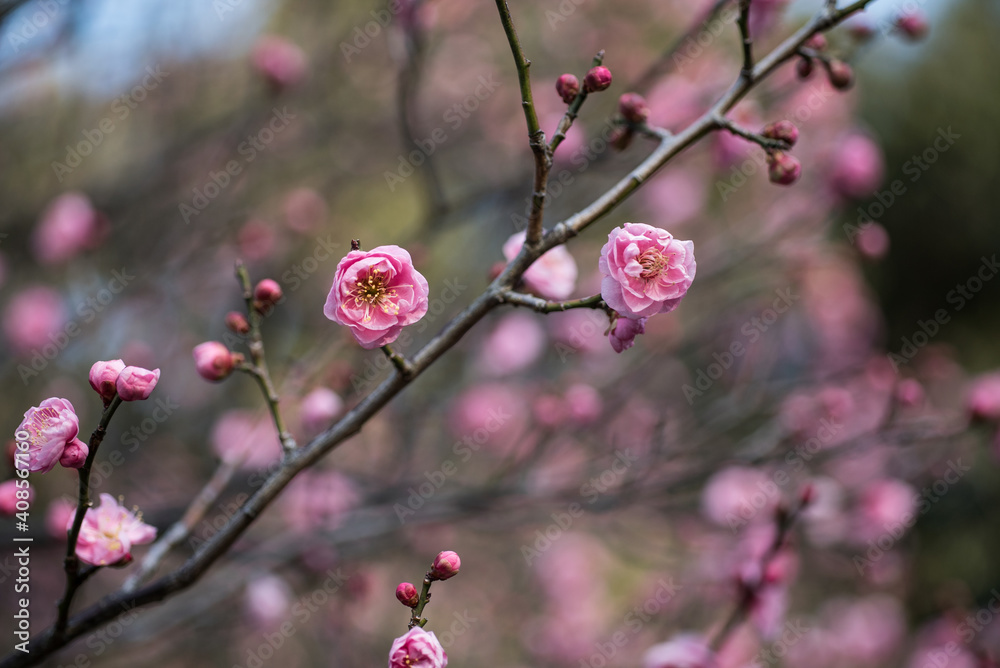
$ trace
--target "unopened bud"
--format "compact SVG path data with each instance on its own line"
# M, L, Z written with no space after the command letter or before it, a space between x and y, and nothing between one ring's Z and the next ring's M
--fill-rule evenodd
M419 603L419 595L414 585L408 582L403 582L398 585L395 593L396 597L403 605L414 609Z
M214 341L209 341L198 345L193 350L193 355L198 374L208 381L221 381L231 373L234 367L234 356L224 344Z
M67 468L79 469L83 467L89 453L88 445L76 438L67 444L59 460L60 464Z
M235 311L231 311L225 315L225 323L228 329L238 334L247 334L250 330L250 326L245 316L241 313Z
M796 64L796 73L800 79L806 79L810 77L813 71L813 62L811 58L803 57Z
M900 15L896 18L895 25L901 34L908 39L916 41L925 37L929 29L928 23L923 13L918 11L911 11Z
M434 580L445 580L451 578L459 572L461 565L461 561L458 554L453 551L443 551L435 557L429 576Z
M840 60L832 59L827 65L827 71L829 80L832 86L839 90L847 90L852 86L854 77L852 68L846 63Z
M782 185L788 185L795 182L799 177L801 173L801 165L798 160L784 152L780 151L774 151L768 155L768 174L771 182Z
M612 74L608 68L602 66L592 67L585 77L584 86L588 93L603 91L607 89L612 84Z
M271 279L263 279L256 286L254 292L254 300L266 309L280 301L283 297L283 293L279 284L275 281Z
M556 90L562 99L567 104L572 103L580 91L580 83L577 77L569 72L560 76L556 82Z
M618 127L613 130L608 142L617 150L621 151L625 150L630 144L634 134L631 128L622 127Z
M638 124L647 120L649 116L650 112L648 105L644 97L637 93L625 93L619 99L619 110L622 116L630 123Z
M763 137L783 141L792 147L797 141L799 134L797 127L791 121L785 120L779 120L764 127L761 133Z
M827 48L828 44L827 38L821 33L817 33L810 37L804 44L805 47L813 49L817 51L822 51Z

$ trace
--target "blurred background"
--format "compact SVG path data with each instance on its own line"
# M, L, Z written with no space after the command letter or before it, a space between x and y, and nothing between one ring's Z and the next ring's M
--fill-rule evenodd
M783 117L797 123L803 178L788 188L768 183L762 150L726 134L708 137L662 170L646 187L568 246L580 271L574 297L600 291L597 258L610 230L626 221L646 222L695 242L699 276L678 311L652 319L632 350L612 352L604 312L494 312L368 426L300 478L196 588L63 649L50 665L71 665L81 653L94 664L353 666L381 662L409 617L391 594L399 581L419 581L437 551L454 548L464 558L461 575L437 586L426 614L455 665L543 666L665 665L646 651L686 631L717 639L744 582L758 582L747 620L720 639L722 665L925 666L952 641L951 665L988 665L1000 642L993 616L963 627L997 595L997 382L1000 285L990 260L1000 250L997 123L1000 4L986 0L877 0L865 14L830 33L823 53L850 62L858 80L849 92L834 91L818 62L805 80L789 62L734 110L731 118L752 129ZM92 362L111 358L163 371L154 396L119 410L95 468L94 492L121 495L163 533L224 461L239 470L189 540L159 570L181 564L261 483L279 448L259 392L246 376L211 385L196 375L190 349L207 339L245 350L223 317L243 305L232 267L242 258L254 279L275 278L287 297L264 323L269 362L297 439L312 438L388 375L381 353L364 351L321 312L337 264L353 240L406 247L431 285L429 314L398 347L411 355L487 285L505 240L525 226L532 165L510 52L492 3L404 0L389 3L228 0L131 3L111 0L0 0L0 274L2 421L12 433L26 409L53 395L72 401L88 434L102 409L86 378ZM546 225L578 211L650 153L653 143L636 136L625 150L608 145L620 93L645 94L653 124L677 131L702 113L739 73L738 34L725 5L705 2L547 0L510 6L531 67L536 105L548 133L566 110L553 85L563 71L583 75L601 48L615 79L609 91L591 97L556 157ZM52 621L76 474L59 468L33 480L31 612L36 633ZM761 54L817 10L819 1L754 0L752 28ZM816 499L774 559L765 559L778 507L794 507L806 486ZM2 606L13 609L11 519L3 518ZM106 569L87 583L77 605L95 602L130 573ZM788 623L810 629L788 642Z

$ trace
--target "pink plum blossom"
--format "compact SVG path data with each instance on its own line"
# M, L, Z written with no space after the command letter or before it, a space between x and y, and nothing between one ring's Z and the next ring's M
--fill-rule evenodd
M612 309L625 316L636 319L674 310L688 290L695 276L696 266L692 242L675 240L669 232L642 223L625 223L624 227L616 227L609 235L609 239L602 249L598 266L603 276L601 291L603 299Z
M247 584L244 596L244 608L247 615L256 628L263 630L272 630L286 620L292 603L292 596L289 588L283 579L274 575L266 574L255 578Z
M66 319L62 300L59 294L50 288L39 286L33 286L25 289L13 297L7 305L3 317L3 330L15 353L24 354L49 345L58 352L58 344Z
M350 510L358 505L361 499L358 491L351 479L336 471L306 471L297 476L283 497L282 509L288 525L295 530L308 531L319 529L333 530L339 527Z
M975 418L986 420L1000 420L1000 373L992 373L981 377L972 384L966 403L970 414Z
M567 388L564 397L565 405L574 421L579 424L591 423L601 416L603 403L599 392L593 387L584 383L576 383Z
M522 280L528 289L547 299L561 300L569 297L575 288L578 272L575 261L565 246L560 245L544 253L523 273ZM526 230L511 236L503 245L503 254L508 262L517 257L526 239Z
M134 514L122 506L109 494L100 494L101 503L99 507L88 509L85 514L76 548L76 553L80 560L86 563L99 566L113 565L129 557L133 545L145 544L153 541L156 535L156 529L142 522L141 517ZM72 525L72 516L67 524L67 532Z
M544 351L546 340L545 330L535 315L524 312L513 312L501 318L494 329L484 342L478 360L480 368L489 374L498 376L507 375L526 369L536 361Z
M448 663L448 658L443 648L433 632L429 632L416 625L404 635L394 640L390 650L388 668L444 668Z
M338 414L343 410L344 404L340 396L331 389L324 387L317 387L307 394L302 400L300 417L303 429L310 435L318 433L327 427Z
M855 133L842 140L832 158L831 185L836 192L845 198L861 198L869 196L882 180L883 166L882 152L876 143L865 134Z
M214 451L224 461L250 469L259 469L269 465L281 457L281 448L277 433L272 421L264 418L253 411L236 409L222 414L213 427L210 438Z
M67 445L75 439L79 432L79 419L72 404L68 400L60 398L50 398L45 400L37 407L33 407L26 411L17 431L27 431L29 444L28 455L28 470L41 473L49 472L59 461Z
M116 386L118 394L123 401L137 401L147 399L157 384L161 374L160 369L151 370L135 366L127 366L121 372L116 381Z
M326 219L328 212L326 203L320 195L315 190L308 188L297 188L288 194L283 204L283 209L286 226L293 231L303 234L311 233L319 227Z
M325 317L349 328L359 344L366 349L372 349L386 345L396 340L403 328L420 320L427 312L429 287L425 278L414 268L409 252L395 245L375 247L371 251L352 250L338 264L335 278L324 308Z
M693 633L684 633L676 636L669 641L652 646L646 652L643 658L643 668L709 668L715 665L713 653L704 639Z
M859 537L863 540L876 539L885 534L894 535L894 533L911 525L917 505L918 496L915 489L903 481L895 479L881 479L869 483L862 492L859 510Z
M461 560L458 554L453 551L442 551L434 559L430 572L432 579L443 580L448 579L459 573L461 566Z
M734 466L723 469L712 476L707 482L702 494L701 506L705 516L713 522L721 526L727 526L734 529L741 527L751 520L767 520L771 518L770 512L781 498L771 489L777 487L765 472L758 469Z
M19 500L24 501L30 504L34 498L34 489L28 484L27 479L17 479L7 480L0 484L0 516L12 516L18 511L17 504ZM18 494L19 490L23 498L19 499Z
M634 319L621 317L616 320L615 325L609 333L609 339L611 346L617 353L621 353L625 350L630 349L634 344L635 337L645 333L645 326L647 318Z
M306 55L301 48L285 39L277 36L267 35L260 38L253 49L252 56L253 67L271 86L278 90L295 85L301 81L307 73L308 63Z
M33 233L32 244L34 253L39 262L46 265L58 264L71 259L82 251L94 247L101 241L104 231L100 215L96 212L87 196L78 192L68 192L54 199L43 213Z
M877 260L882 258L889 252L890 242L889 234L883 226L877 223L871 223L860 230L855 240L858 251L866 258L872 260Z
M483 445L488 445L490 450L501 455L508 454L516 448L525 425L528 409L522 393L513 386L497 383L489 383L473 386L460 395L449 413L449 421L452 433L466 444L462 447L477 452Z
M116 383L120 374L125 368L124 362L120 359L95 362L90 371L89 376L89 381L92 387L102 398L105 404L109 403L117 393Z
M58 498L51 503L46 511L45 520L45 526L50 536L64 541L67 537L67 527L75 513L75 507L74 503L64 498Z

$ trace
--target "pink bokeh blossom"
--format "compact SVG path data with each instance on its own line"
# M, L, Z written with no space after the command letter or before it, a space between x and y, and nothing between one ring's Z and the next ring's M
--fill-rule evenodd
M569 297L575 288L578 272L575 261L565 246L559 245L540 256L524 273L522 279L528 289L547 299L561 300ZM511 236L503 245L503 254L508 262L514 259L519 253L526 239L526 230Z
M58 350L61 337L69 338L61 331L66 321L66 317L61 296L49 287L35 286L24 289L10 300L3 314L3 330L15 354L25 354L46 346L52 346Z

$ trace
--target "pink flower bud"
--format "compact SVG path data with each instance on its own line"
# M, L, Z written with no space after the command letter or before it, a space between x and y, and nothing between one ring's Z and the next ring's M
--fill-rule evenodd
M123 401L134 401L147 399L155 387L160 377L160 369L151 370L134 366L128 366L123 369L116 382L117 391Z
M644 97L636 93L625 93L619 99L619 111L626 120L630 123L642 123L648 119L650 112L647 102Z
M245 316L239 312L231 311L225 315L225 323L228 329L238 334L247 334L250 330L250 326Z
M901 34L908 39L913 41L921 39L926 36L929 29L928 23L923 13L918 11L911 11L900 15L896 18L895 25Z
M260 303L265 309L281 301L283 294L281 287L277 282L271 279L262 279L256 286L254 290L254 297L255 301Z
M398 585L395 593L396 597L403 605L414 609L419 603L419 595L414 585L408 582L403 582Z
M578 79L574 74L567 73L560 76L556 82L556 90L562 99L567 104L572 103L578 94L580 89L580 84Z
M59 460L60 465L66 468L78 469L83 466L87 458L89 451L88 445L77 438L67 444Z
M254 68L276 91L295 85L305 77L308 66L306 54L296 45L282 38L274 36L264 36L256 44L252 53L252 62Z
M459 572L461 565L461 561L459 555L453 551L443 551L438 554L433 563L430 573L431 579L444 580L451 578Z
M911 378L901 380L895 389L896 398L900 405L907 407L916 407L920 406L924 403L925 393L923 388L919 381Z
M795 144L799 136L799 132L796 126L791 121L785 120L779 120L764 127L761 133L763 137L773 139L784 141L791 147Z
M817 33L810 37L804 44L805 47L818 51L826 50L828 43L827 38L821 33Z
M827 65L827 71L829 80L832 86L839 90L847 90L853 85L853 70L848 64L840 60L832 59Z
M198 374L208 381L221 381L231 373L234 367L233 355L224 344L214 341L209 341L198 345L193 350L193 355Z
M795 182L799 177L801 173L801 165L797 159L781 151L776 151L768 155L768 172L770 181L777 184L784 185L788 185Z
M845 24L848 34L855 40L859 42L866 42L872 38L875 34L875 29L871 22L857 15Z
M317 434L331 424L333 420L343 409L343 401L337 393L327 387L317 387L304 398L301 405L301 418L303 429L310 435Z
M811 76L813 69L813 62L811 58L803 57L798 60L796 64L796 70L797 76L801 79L807 79Z
M591 69L585 77L584 82L585 90L589 93L597 92L605 90L612 84L612 74L608 68L602 66L598 66Z
M632 319L624 317L619 317L616 321L615 325L609 334L609 340L612 347L616 353L620 353L632 347L636 336L645 332L645 325L647 318Z
M17 479L13 479L0 483L0 516L12 516L18 511L17 506L18 501L25 501L30 504L34 498L34 491L32 487L28 485L27 480L19 487ZM17 497L20 490L21 498Z
M90 383L93 388L102 398L105 404L109 404L117 393L116 384L117 379L121 372L125 367L124 362L120 359L107 361L99 361L94 364L90 370L89 379Z

